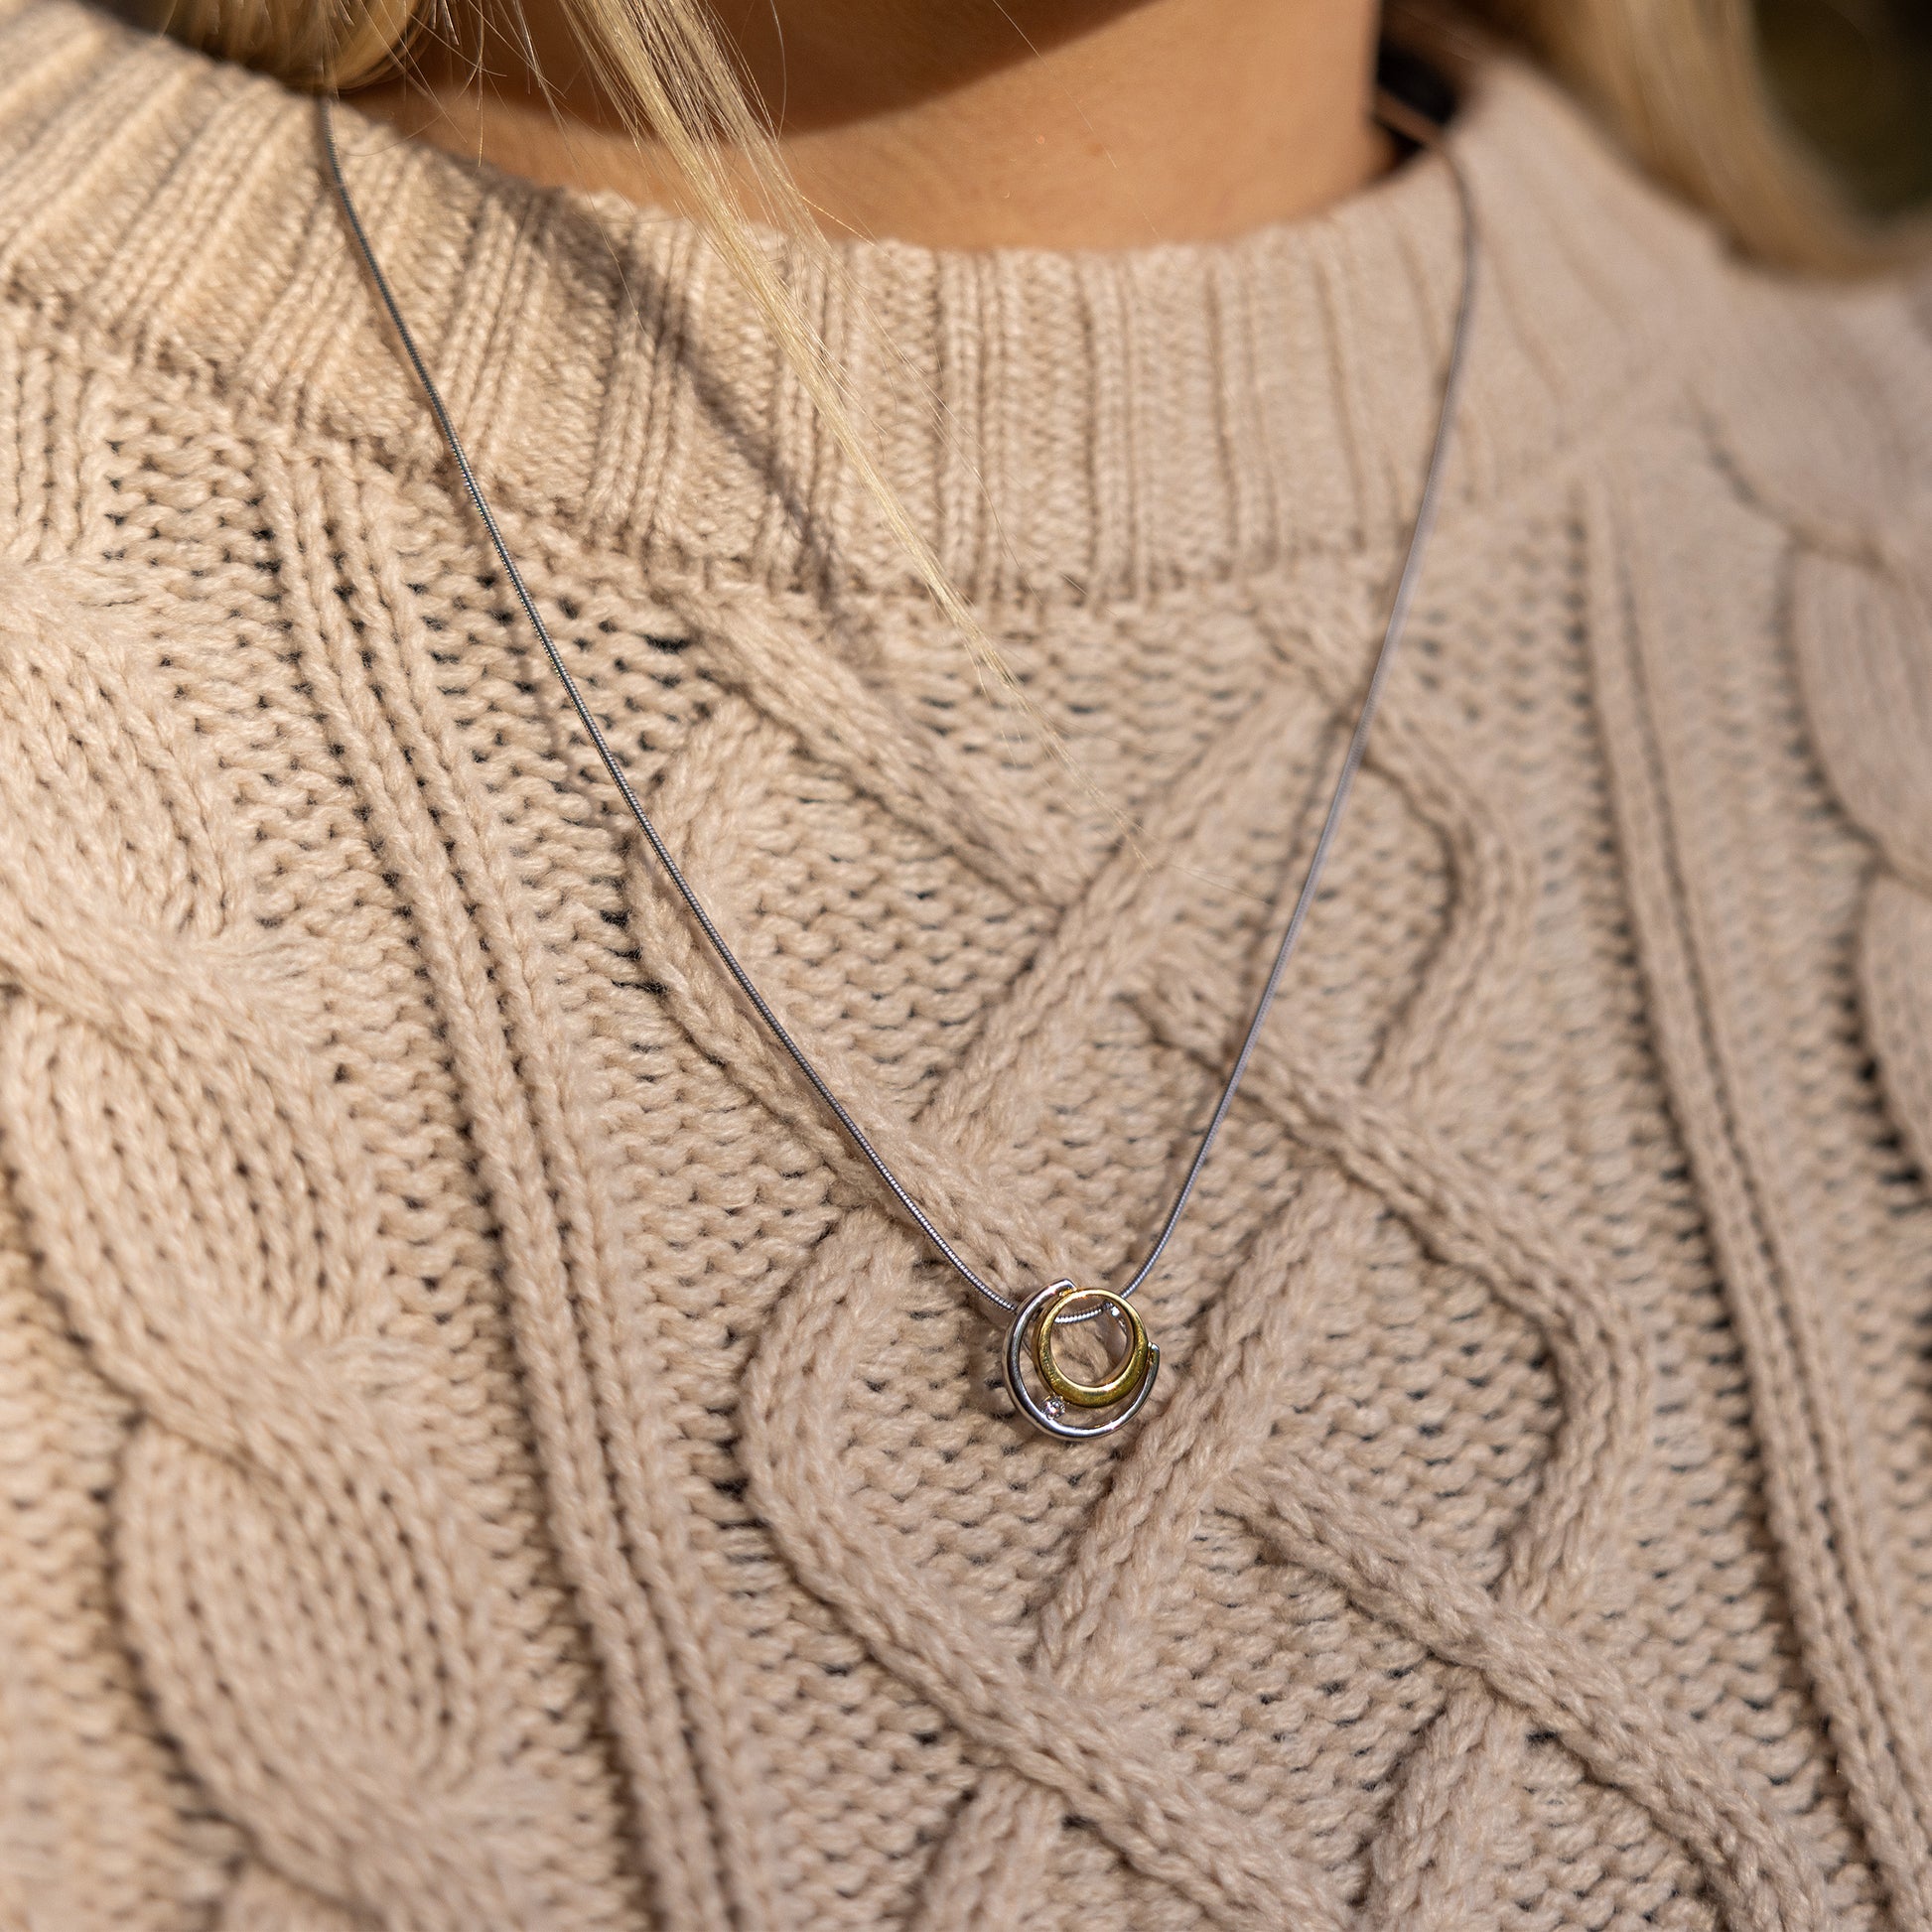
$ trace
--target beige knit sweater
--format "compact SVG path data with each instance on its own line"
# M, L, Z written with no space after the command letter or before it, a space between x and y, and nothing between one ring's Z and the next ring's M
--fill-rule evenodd
M1134 1432L1072 1451L1014 1425L986 1327L733 1000L636 848L507 602L323 186L308 105L57 0L0 19L0 1913L6 1932L752 1932L888 1926L939 1931L1932 1927L1932 301L1903 287L1813 293L1743 273L1528 74L1481 76L1456 129L1487 261L1468 405L1418 616L1307 942L1192 1217L1146 1300L1168 1365ZM363 208L547 614L671 840L765 985L969 1256L1009 1286L1115 1278L1153 1231L1222 1068L1359 691L1422 464L1456 285L1456 220L1443 166L1418 163L1320 220L1224 245L1091 257L854 248L849 288L809 292L912 511L1097 790L1143 824L1144 862L939 621L732 285L686 225L482 174L345 121Z

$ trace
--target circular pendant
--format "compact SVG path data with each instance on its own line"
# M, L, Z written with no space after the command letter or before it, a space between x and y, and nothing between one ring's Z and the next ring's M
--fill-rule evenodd
M1016 1311L1003 1350L1004 1379L1017 1408L1040 1431L1063 1441L1082 1441L1110 1434L1132 1419L1153 1389L1161 1356L1132 1303L1108 1290L1082 1288L1062 1280L1040 1290ZM1067 1373L1053 1354L1055 1328L1068 1319L1087 1319L1097 1315L1110 1321L1120 1337L1120 1353L1102 1380L1089 1383ZM1068 1407L1081 1411L1113 1410L1107 1418L1084 1423L1069 1420ZM1025 1374L1029 1359L1046 1394L1036 1395Z

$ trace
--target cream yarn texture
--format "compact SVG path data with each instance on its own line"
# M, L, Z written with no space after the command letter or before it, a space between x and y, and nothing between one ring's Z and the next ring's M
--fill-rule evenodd
M1932 1927L1932 289L1797 289L1743 271L1529 73L1483 72L1456 124L1488 263L1459 451L1409 641L1307 942L1192 1217L1148 1299L1167 1361L1157 1399L1126 1439L1070 1451L1014 1427L986 1325L895 1217L659 892L507 604L329 201L308 105L61 0L27 0L0 19L0 1914L4 1932L800 1932L830 1927L1435 1932ZM1420 474L1457 281L1451 191L1425 160L1317 221L1216 247L969 257L860 244L814 303L897 487L1086 773L1148 832L1136 852L939 624L731 283L685 224L470 170L344 115L358 197L548 618L656 814L763 983L967 1253L1011 1286L1113 1276L1146 1239L1213 1092L1354 707Z

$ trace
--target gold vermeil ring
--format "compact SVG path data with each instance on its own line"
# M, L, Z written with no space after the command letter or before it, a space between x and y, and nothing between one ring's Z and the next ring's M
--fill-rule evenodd
M1085 1409L1109 1407L1134 1391L1148 1372L1151 1344L1144 1322L1130 1302L1110 1291L1069 1286L1045 1306L1035 1323L1035 1362L1045 1385L1066 1402ZM1103 1312L1112 1319L1126 1343L1120 1360L1103 1382L1087 1384L1067 1374L1054 1358L1053 1339L1057 1321L1075 1311L1075 1304L1087 1305L1091 1312Z

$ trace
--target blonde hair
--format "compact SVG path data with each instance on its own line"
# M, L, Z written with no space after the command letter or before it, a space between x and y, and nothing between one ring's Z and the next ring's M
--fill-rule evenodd
M1777 267L1824 273L1856 272L1878 264L1887 252L1850 210L1791 133L1770 97L1760 69L1752 0L1463 0L1464 5L1523 46L1593 109L1648 171L1708 212L1747 255Z

